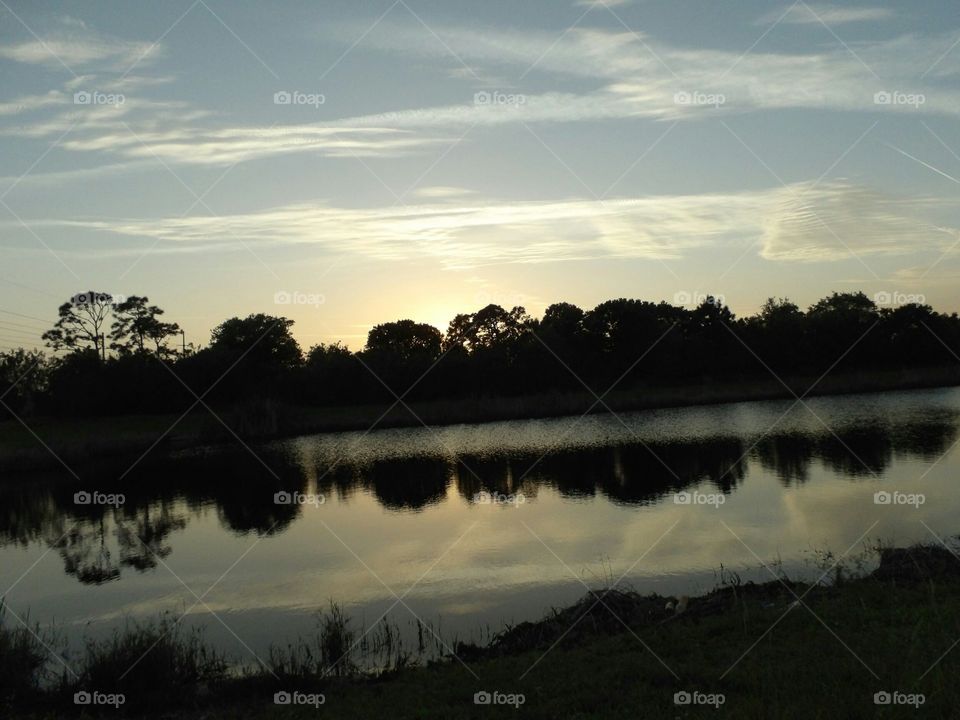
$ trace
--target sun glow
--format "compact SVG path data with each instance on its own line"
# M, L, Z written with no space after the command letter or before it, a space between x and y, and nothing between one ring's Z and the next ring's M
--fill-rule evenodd
M418 309L413 318L417 321L429 324L437 328L441 333L445 333L451 320L460 312L466 312L466 310L457 310L450 306L437 306L427 306L421 309Z

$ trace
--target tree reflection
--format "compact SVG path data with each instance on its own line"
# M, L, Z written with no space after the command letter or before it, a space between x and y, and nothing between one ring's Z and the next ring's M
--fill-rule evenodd
M352 464L345 458L304 458L288 443L258 449L259 460L244 451L196 452L140 469L121 482L122 468L112 473L101 468L79 483L38 475L24 479L8 478L0 487L0 545L44 543L59 553L66 573L82 583L98 585L119 579L125 571L152 572L173 553L173 537L200 513L213 509L222 527L233 534L267 536L283 533L305 511L300 504L274 501L278 493L321 493L347 502L358 493L370 494L387 511L419 511L445 501L451 488L470 503L479 493L524 494L529 502L545 487L568 499L602 497L621 505L650 505L672 494L707 482L723 493L731 493L745 478L750 461L788 486L808 482L814 463L854 480L882 473L897 456L919 457L930 461L942 455L958 437L956 416L933 411L931 420L851 426L816 434L795 432L752 438L720 436L697 441L641 443L561 449L547 453L523 452L387 458ZM127 502L117 508L74 504L74 492L94 487L103 492L123 492Z
M65 572L69 575L74 575L81 583L97 585L120 578L120 571L106 542L107 524L103 516L98 520L84 524L79 522L60 538L55 545L63 559Z
M155 568L159 561L169 556L173 549L166 542L171 533L185 528L188 521L186 515L176 511L168 503L162 503L157 506L146 506L133 510L132 517L123 517L117 528L117 536L120 547L120 564L142 572Z

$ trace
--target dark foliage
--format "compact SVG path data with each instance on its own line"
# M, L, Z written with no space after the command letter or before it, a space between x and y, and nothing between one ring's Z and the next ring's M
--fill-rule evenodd
M78 415L181 412L200 399L212 405L262 404L268 398L288 405L327 406L418 401L513 396L555 392L641 391L645 388L803 376L815 378L826 372L898 371L953 366L960 362L960 318L917 304L880 308L863 293L834 293L804 311L786 299L770 299L755 316L739 319L723 304L709 297L693 308L629 299L609 300L588 311L567 303L552 304L538 320L522 309L489 305L473 313L456 315L445 334L429 325L408 320L379 324L370 331L365 349L354 353L339 343L315 346L304 354L291 333L293 320L261 314L227 320L213 330L210 345L200 350L169 347L164 340L179 327L156 320L164 312L139 296L114 307L114 353L105 355L94 330L70 344L58 343L73 352L57 360L15 352L0 355L0 392L10 390L6 404L15 412ZM65 304L58 326L79 327L91 311L102 326L109 308Z

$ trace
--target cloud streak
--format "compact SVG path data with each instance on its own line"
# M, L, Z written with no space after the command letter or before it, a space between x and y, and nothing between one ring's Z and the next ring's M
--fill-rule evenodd
M159 241L157 252L195 250L223 251L241 242L259 246L308 245L382 261L431 259L452 270L504 263L534 263L617 258L679 260L698 250L756 244L759 256L769 261L830 262L871 255L901 255L925 251L941 251L955 240L956 230L938 227L914 215L926 202L890 197L871 189L843 182L819 184L801 183L784 188L723 194L656 196L599 201L582 199L551 202L486 202L468 196L447 202L365 209L300 204L229 216L118 220L46 221L38 225L76 228Z
M482 73L520 75L535 66L537 76L555 76L554 91L511 89L523 102L477 104L473 93L491 88L463 87L463 97L452 103L345 117L322 122L256 127L222 123L214 114L181 101L146 99L141 93L171 78L130 77L120 87L87 75L67 82L66 93L53 92L0 104L0 119L29 111L49 111L61 101L68 105L74 88L131 93L123 108L60 108L53 117L0 130L2 134L33 138L54 137L73 127L62 147L72 152L107 154L109 163L155 157L169 164L223 165L303 152L336 157L396 157L428 150L435 144L454 140L464 128L542 123L571 123L636 118L683 122L736 113L797 109L960 116L960 91L942 82L928 85L919 80L955 38L947 35L935 38L902 37L858 45L856 57L841 45L808 53L742 53L725 50L671 46L634 32L577 28L559 37L547 32L437 27L444 43L423 44L423 29L384 21L363 41L378 49L417 57L444 58L456 68L464 68L450 57L444 42ZM135 44L120 41L95 51L81 44L71 58L104 60L132 52ZM931 83L960 71L959 53L945 56L930 74ZM877 92L923 94L923 104L876 103ZM23 58L40 58L35 48L29 52L5 49ZM528 81L535 88L544 86L531 75Z
M61 70L65 64L69 69L95 67L102 69L125 70L148 54L159 55L159 48L154 48L153 43L122 40L90 32L84 27L78 26L69 32L60 30L52 34L20 42L0 45L0 57L23 64L38 65Z
M786 6L763 16L756 21L756 25L765 26L778 21L787 24L801 25L814 24L818 25L822 23L830 26L866 22L879 22L889 20L895 17L896 13L890 8L870 6L856 7L839 7L801 2L790 6Z

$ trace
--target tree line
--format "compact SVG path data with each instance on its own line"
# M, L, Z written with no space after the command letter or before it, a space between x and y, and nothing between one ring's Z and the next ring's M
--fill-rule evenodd
M261 313L227 319L213 329L209 344L201 349L178 342L180 325L164 320L164 311L141 295L122 298L91 291L75 296L59 307L57 324L42 336L50 348L65 352L59 356L23 349L0 353L0 401L16 414L83 415L180 412L196 402L225 405L265 398L294 405L329 406L433 400L527 395L540 393L633 390L656 386L745 381L836 372L937 368L960 365L960 318L918 303L882 308L861 292L833 293L805 309L784 298L771 298L752 316L737 318L725 304L709 296L693 308L626 298L605 301L589 311L563 301L549 306L539 319L520 307L507 309L494 304L454 317L446 331L407 319L373 326L362 350L352 351L341 343L317 344L304 352L292 334L293 320Z

